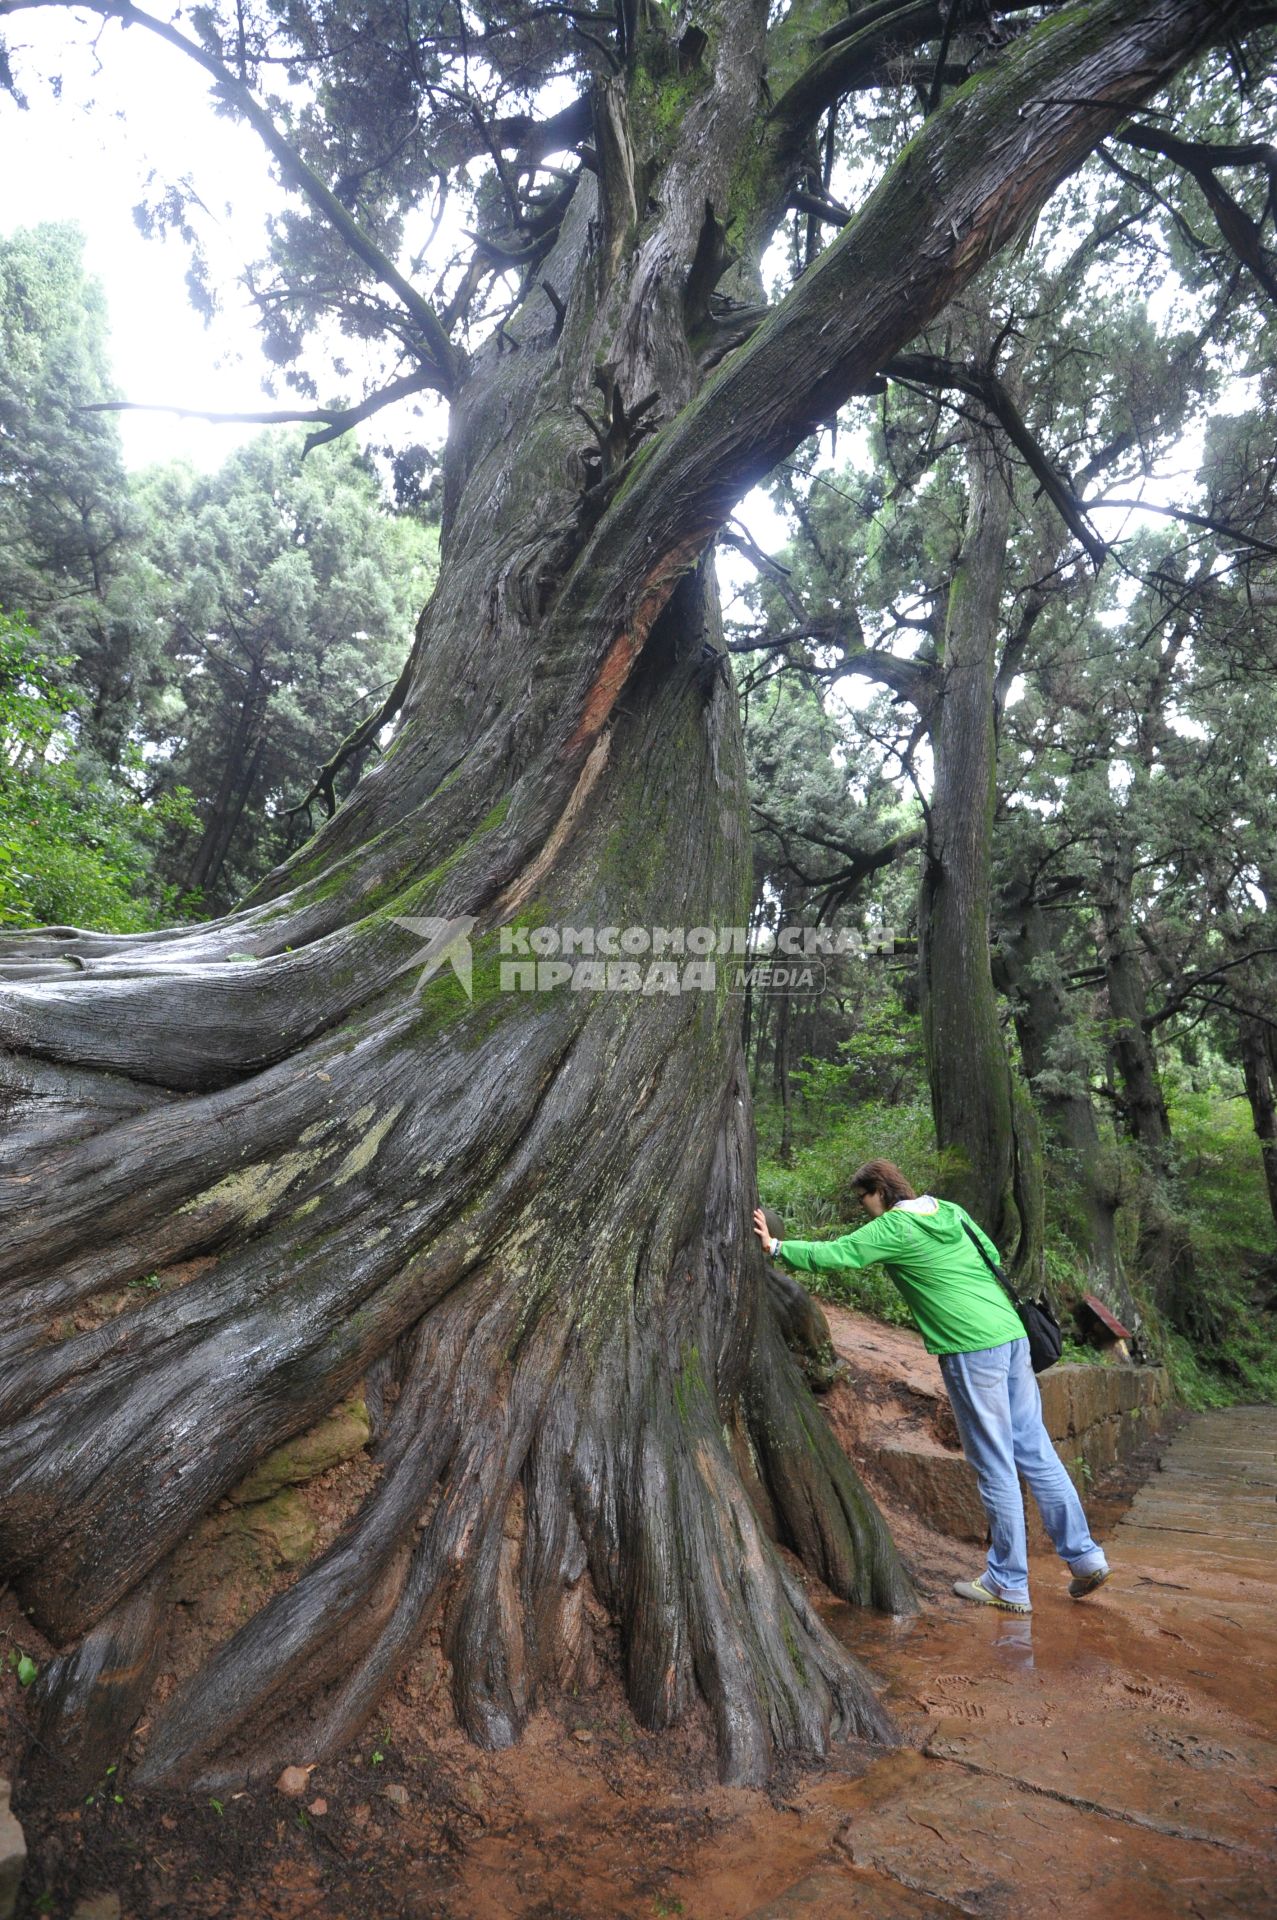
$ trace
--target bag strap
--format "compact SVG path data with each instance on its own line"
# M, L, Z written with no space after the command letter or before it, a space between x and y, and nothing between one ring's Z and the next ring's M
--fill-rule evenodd
M1003 1287L1018 1311L1023 1304L1011 1284L1000 1264L991 1260L979 1238L967 1222L963 1219L962 1226L986 1266Z

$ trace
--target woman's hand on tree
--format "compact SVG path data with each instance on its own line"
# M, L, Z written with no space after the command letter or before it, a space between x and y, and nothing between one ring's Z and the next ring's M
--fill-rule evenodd
M767 1225L764 1210L760 1207L754 1210L753 1221L754 1230L761 1242L764 1250L770 1257L772 1253L773 1237Z

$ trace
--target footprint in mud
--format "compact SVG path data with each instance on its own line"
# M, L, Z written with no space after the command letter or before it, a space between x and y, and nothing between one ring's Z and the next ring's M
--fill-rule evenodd
M1188 1716L1193 1710L1189 1696L1180 1689L1123 1677L1105 1686L1104 1692L1114 1704Z
M982 1720L986 1718L986 1707L979 1702L966 1699L950 1699L933 1695L917 1695L916 1700L928 1715L946 1718L956 1717L971 1720Z

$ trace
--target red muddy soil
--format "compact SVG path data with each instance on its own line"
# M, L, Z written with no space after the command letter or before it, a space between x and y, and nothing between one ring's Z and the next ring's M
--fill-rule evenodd
M979 1567L980 1550L950 1540L883 1500L927 1606L914 1622L883 1621L830 1604L829 1619L882 1682L904 1743L893 1752L847 1745L822 1768L779 1780L767 1794L719 1787L705 1725L653 1738L633 1725L600 1637L600 1684L586 1696L559 1699L536 1714L519 1749L485 1755L445 1726L445 1686L429 1649L413 1666L356 1753L313 1770L299 1799L265 1788L217 1802L133 1796L116 1775L73 1805L16 1796L32 1856L17 1913L69 1916L86 1896L109 1895L101 1918L272 1916L272 1920L600 1920L681 1915L688 1920L966 1914L1009 1920L1061 1912L1076 1920L1273 1914L1277 1631L1268 1601L1277 1553L1277 1409L1239 1409L1192 1419L1129 1504L1116 1483L1087 1497L1117 1572L1107 1587L1082 1604L1069 1601L1058 1561L1036 1558L1031 1620L974 1608L950 1595L951 1580ZM6 1677L1 1696L10 1762L20 1733L17 1681ZM0 1628L35 1644L9 1596L0 1602ZM921 1392L918 1419L941 1417Z

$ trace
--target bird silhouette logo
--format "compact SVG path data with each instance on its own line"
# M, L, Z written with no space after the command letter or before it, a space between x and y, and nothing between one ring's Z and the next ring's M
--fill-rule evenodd
M462 916L455 918L423 917L394 917L392 922L425 941L424 947L394 970L396 974L415 966L422 967L414 992L420 993L425 984L445 963L450 964L467 997L473 999L472 977L473 955L469 935L476 923L474 916Z

